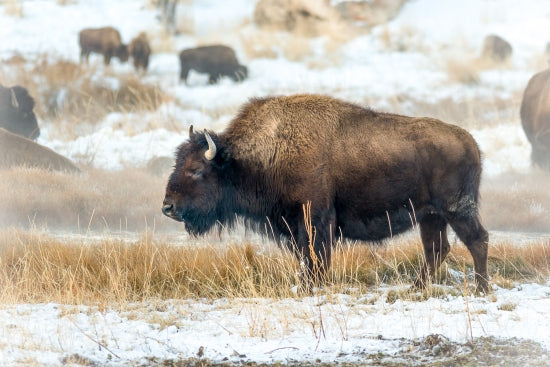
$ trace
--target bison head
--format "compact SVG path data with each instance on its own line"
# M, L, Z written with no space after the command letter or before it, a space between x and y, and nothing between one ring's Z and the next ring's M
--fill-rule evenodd
M129 53L128 46L123 44L122 44L116 49L115 56L122 62L127 62L129 58Z
M211 135L207 132L194 134L191 126L189 134L189 140L179 146L176 155L176 163L167 185L165 198L163 203L162 212L167 216L175 220L184 222L187 231L196 235L205 233L219 221L224 222L226 218L226 212L223 208L228 204L226 194L228 180L226 176L228 170L229 156L229 150L223 147L215 134Z
M34 105L34 101L26 89L20 86L16 86L9 88L0 86L0 126L13 133L32 139L36 139L40 133L36 117L33 111Z
M239 65L237 68L236 75L237 75L237 79L240 80L246 79L248 76L248 69L247 67L243 65Z

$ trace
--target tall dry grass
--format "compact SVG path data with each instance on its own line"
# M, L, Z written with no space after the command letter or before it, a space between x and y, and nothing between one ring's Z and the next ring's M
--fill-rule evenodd
M178 298L261 297L280 298L295 297L290 288L299 282L297 261L289 251L278 249L269 244L258 246L246 242L224 244L204 243L193 246L179 246L164 242L149 233L134 241L129 242L107 237L101 240L88 241L83 238L70 241L58 239L44 234L11 230L0 230L0 303L43 302L53 301L66 304L94 304L106 307L115 304L121 307L131 302ZM382 247L352 244L336 246L328 282L323 291L328 294L344 292L370 293L382 284L409 287L419 270L422 257L419 240L409 239ZM490 247L490 274L499 286L511 286L518 281L538 281L550 277L550 241L520 247L504 243ZM421 294L407 291L393 293L391 297L421 299L469 292L462 280L451 277L448 268L456 272L472 272L472 260L464 246L453 246L451 254L435 280L450 286L446 292L440 287L429 288Z

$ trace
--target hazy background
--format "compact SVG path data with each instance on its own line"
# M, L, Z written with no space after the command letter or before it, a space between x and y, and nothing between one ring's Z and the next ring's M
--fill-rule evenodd
M152 227L159 231L180 231L182 226L162 216L160 211L168 170L146 168L153 157L172 157L177 145L187 138L188 125L221 131L242 104L252 97L306 92L327 94L382 111L435 117L465 127L474 135L484 153L484 173L482 185L482 216L489 230L546 232L550 230L548 174L530 167L530 147L520 126L519 113L522 92L530 76L548 66L545 48L550 38L550 7L544 0L514 1L401 0L360 2L352 6L339 1L266 1L238 0L229 2L201 0L178 1L174 30L163 25L159 4L147 0L95 1L8 1L0 3L0 84L26 86L34 97L41 133L38 142L73 160L84 171L79 176L33 169L17 168L0 171L0 225L24 228L118 230L140 231ZM91 55L89 65L79 64L78 32L84 27L116 26L126 44L141 31L148 35L153 51L148 72L136 73L131 65L114 60L105 68L100 55ZM179 81L178 51L215 42L233 47L240 62L249 68L249 78L238 84L225 77L217 85L208 85L207 76L192 71L186 84ZM509 62L497 63L481 58L482 42L487 34L497 34L512 44L513 54Z

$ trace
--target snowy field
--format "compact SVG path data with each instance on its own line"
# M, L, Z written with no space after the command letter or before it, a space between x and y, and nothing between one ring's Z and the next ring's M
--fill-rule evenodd
M37 141L77 161L82 155L93 154L92 166L112 170L130 166L141 166L154 156L170 156L187 135L188 127L222 130L242 103L252 97L306 92L327 94L379 110L407 114L425 113L418 101L430 106L444 104L460 106L480 101L502 100L511 104L456 122L472 132L484 154L484 176L490 178L508 172L524 173L530 171L530 147L522 131L517 109L522 90L531 76L546 66L544 50L550 38L550 3L546 0L410 0L391 22L336 42L328 37L309 38L304 54L294 61L277 42L289 36L272 37L274 57L250 57L248 51L258 32L252 20L255 0L198 0L180 2L178 13L180 21L188 21L191 30L170 38L170 46L154 53L143 81L159 86L170 97L155 111L138 114L110 113L90 131L72 139L57 137L52 121L40 120L41 135ZM494 288L494 293L486 297L454 296L420 302L387 300L388 288L383 287L374 294L343 294L280 300L264 299L172 300L126 305L113 309L55 304L3 305L0 309L0 366L108 365L155 365L167 360L207 359L215 363L332 363L381 364L376 355L396 365L425 364L444 354L449 360L468 351L467 343L487 336L519 347L524 339L541 345L543 352L534 356L527 350L525 364L550 365L550 360L539 360L550 354L550 281L545 284L519 284L513 289ZM67 2L37 0L0 3L0 61L19 53L27 59L44 55L79 62L78 31L86 27L117 26L125 43L144 30L158 42L162 29L156 9L139 0L76 0ZM240 84L224 78L216 85L208 85L206 76L191 72L188 85L179 81L178 50L217 41L234 47L240 62L248 66L249 78ZM484 36L496 32L511 43L514 51L509 66L479 69L477 83L462 83L449 75L450 66L469 65L479 54ZM133 74L132 66L114 61L104 74L101 58L92 56L91 62L98 65L98 75L116 91L118 80L111 75ZM13 3L23 4L20 17L8 13ZM454 343L450 355L440 351L447 342ZM440 342L429 344L426 338L439 333ZM176 131L163 123L169 119L177 122ZM134 125L131 133L119 126L130 122Z

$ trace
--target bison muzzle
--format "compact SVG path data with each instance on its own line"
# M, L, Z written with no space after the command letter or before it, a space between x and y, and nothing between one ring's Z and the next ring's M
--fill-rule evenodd
M480 222L478 207L481 161L479 148L470 134L461 128L432 118L416 118L378 112L326 96L314 95L294 95L256 99L246 103L222 133L190 131L189 138L177 148L175 166L167 185L162 211L171 218L183 222L187 231L196 235L203 234L218 225L233 226L238 216L252 229L270 228L278 239L286 241L306 265L309 282L323 280L331 260L331 244L338 238L377 242L405 231L418 223L426 259L415 285L422 288L450 251L446 228L449 224L473 256L478 292L488 292L487 262L488 234Z

